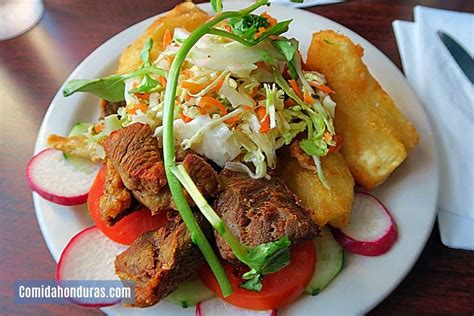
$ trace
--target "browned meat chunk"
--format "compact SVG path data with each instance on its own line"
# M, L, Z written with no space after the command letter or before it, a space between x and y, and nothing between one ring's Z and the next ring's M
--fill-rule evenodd
M315 238L319 232L319 227L311 220L309 210L305 208L295 194L291 192L282 180L274 174L270 180L264 179L252 179L243 174L224 169L220 174L224 189L215 202L215 209L232 232L238 237L241 242L248 246L256 246L268 242L275 241L286 235L290 240L295 241ZM235 260L235 256L226 242L216 234L216 240L222 258L231 261Z
M171 196L167 188L167 183L162 159L158 150L157 140L152 137L152 132L148 125L139 123L135 123L112 133L104 140L103 145L107 156L111 161L127 188L133 191L133 194L137 200L150 209L153 214L157 213L161 210L169 209Z
M126 214L127 214L132 202L132 197L130 192L124 185L118 173L113 166L109 159L106 162L106 179L104 187L104 191L100 199L100 207L102 218L110 225L114 224Z
M215 170L201 157L196 154L187 154L184 159L182 163L188 173L193 180L196 184L202 194L206 197L210 197L214 196L218 193L218 189L219 185L218 176ZM189 197L188 200L191 204L192 201Z
M119 108L121 107L125 107L126 105L125 101L113 102L102 99L100 103L100 118L103 118L109 115L116 114L117 114Z
M178 216L166 226L156 231L147 232L141 236L124 252L116 257L115 268L116 273L122 281L130 281L135 282L135 302L132 306L147 307L157 303L177 288L179 284L189 278L204 261L199 248L192 243L190 234L180 216ZM200 216L196 216L197 221L207 235L210 231L207 221Z
M168 188L163 162L158 147L157 140L152 136L152 132L148 125L136 123L114 132L106 138L103 144L107 156L110 160L120 176L126 188L130 189L136 199L151 210L153 215L161 211L175 208L171 195ZM200 189L205 197L214 196L218 189L218 176L212 167L202 158L195 154L187 154L184 158L183 163L187 171Z

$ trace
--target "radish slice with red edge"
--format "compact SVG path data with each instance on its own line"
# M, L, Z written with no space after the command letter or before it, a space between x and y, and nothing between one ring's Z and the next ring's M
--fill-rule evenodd
M75 280L86 281L84 286L88 286L91 284L99 286L104 286L103 281L116 281L107 283L107 286L121 286L120 279L115 275L114 266L114 261L116 256L128 248L107 238L96 226L92 226L83 230L71 238L71 239L62 252L56 270L56 279L58 284L66 287L70 286L72 282L67 281ZM113 297L109 298L105 297L95 298L97 297L79 298L75 297L70 300L78 305L90 307L102 307L114 305L120 302L120 298ZM96 283L90 281L101 281Z
M33 157L29 162L27 166L26 175L27 181L31 189L47 200L58 204L67 206L83 204L87 201L88 192L97 173L100 168L100 164L95 164L83 159L80 164L76 163L72 164L64 156L63 152L53 149L45 149Z
M397 239L398 233L396 223L384 205L376 198L369 193L361 192L355 193L350 225L340 228L331 227L331 230L336 240L348 251L357 254L367 256L377 256L386 253L393 245Z
M198 303L196 306L196 316L223 316L221 315L230 316L277 316L277 310L275 309L271 310L259 311L245 309L238 307L232 305L228 303L221 299L215 298L217 299L213 299Z

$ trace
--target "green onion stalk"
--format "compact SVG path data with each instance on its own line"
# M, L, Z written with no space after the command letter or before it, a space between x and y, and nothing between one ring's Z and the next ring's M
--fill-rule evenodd
M261 0L242 10L217 13L213 19L195 29L183 43L180 49L177 53L173 61L167 76L167 85L165 90L163 124L163 141L164 163L166 175L171 193L181 216L184 222L191 234L193 241L199 248L214 274L221 288L223 296L229 296L232 292L232 287L219 260L198 224L183 193L183 189L178 179L172 171L176 169L174 138L173 131L174 111L176 92L178 84L178 78L183 64L188 53L197 42L206 34L216 34L214 26L224 20L231 18L239 18L249 14L261 6L268 4L268 0ZM242 259L248 256L249 252L225 226L220 218L214 213L216 217L211 218L211 223L218 232L221 233L232 248L237 257ZM285 242L286 249L289 245L289 241L281 239ZM287 260L289 263L289 251ZM258 42L253 42L253 46ZM219 31L219 35L223 35Z

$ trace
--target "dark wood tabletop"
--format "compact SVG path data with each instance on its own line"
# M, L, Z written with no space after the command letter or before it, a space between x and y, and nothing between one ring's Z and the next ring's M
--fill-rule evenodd
M2 177L0 187L0 315L100 315L100 310L83 308L72 305L14 305L13 300L13 282L17 280L54 278L56 265L47 248L37 224L30 191L25 180L25 167L32 154L35 141L40 124L52 98L71 71L92 51L111 36L144 19L170 9L180 1L174 0L45 0L45 13L38 25L25 34L13 39L0 42L0 164ZM421 312L431 314L461 314L472 315L474 311L474 252L450 249L442 245L436 224L425 248L413 269L393 293L371 312L375 315L390 314L417 314ZM446 1L426 0L420 1L408 0L388 1L349 1L343 4L320 6L307 9L344 25L366 38L383 52L401 69L401 64L392 27L393 19L412 20L414 5L422 5L468 12L474 12L474 2L456 0Z

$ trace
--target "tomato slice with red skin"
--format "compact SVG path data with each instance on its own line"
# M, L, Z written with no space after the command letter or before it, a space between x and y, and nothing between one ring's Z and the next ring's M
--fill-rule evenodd
M99 201L104 189L106 177L106 169L104 165L97 175L92 185L88 196L87 205L91 216L95 224L107 237L116 242L127 245L132 244L134 240L142 234L146 232L160 228L167 222L166 212L163 212L157 215L152 216L150 210L144 207L131 213L123 218L114 225L110 226L102 219L99 205Z
M258 310L268 310L278 308L288 304L301 295L314 274L316 258L316 251L313 241L304 241L292 246L290 250L291 256L291 262L288 266L277 272L264 276L262 281L263 287L260 292L256 292L245 289L239 286L243 281L241 277L246 271L228 263L223 263L224 269L232 285L234 292L229 296L224 299L218 283L208 265L203 265L198 271L199 276L206 286L218 296L233 305L247 309Z

